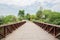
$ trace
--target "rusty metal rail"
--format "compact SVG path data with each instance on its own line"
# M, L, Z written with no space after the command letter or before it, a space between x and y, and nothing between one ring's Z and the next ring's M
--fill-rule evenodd
M60 26L58 25L56 25L45 23L33 22L45 30L49 33L53 35L55 37L60 39Z
M20 22L11 24L5 25L0 26L0 39L7 37L5 36L11 33L16 29L25 23L27 22L25 20L24 22Z

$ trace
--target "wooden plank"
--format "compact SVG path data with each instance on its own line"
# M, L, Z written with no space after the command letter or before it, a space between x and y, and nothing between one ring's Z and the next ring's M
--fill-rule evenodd
M55 37L60 39L60 33L58 33Z
M49 34L54 27L51 27L49 31L48 30Z

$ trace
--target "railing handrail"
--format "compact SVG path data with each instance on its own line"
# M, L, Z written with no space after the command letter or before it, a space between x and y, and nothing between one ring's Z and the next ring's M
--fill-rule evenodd
M7 24L0 25L0 27L8 26L9 25L16 24L24 21L18 21L20 22L15 22Z
M53 35L55 37L59 39L60 39L60 25L56 25L47 23L41 22L34 22L34 23L45 30L49 33Z
M59 27L60 29L60 25L51 24L42 22L37 22L40 23L48 25L55 27Z
M1 37L0 35L0 39L5 38L7 35L11 33L19 27L23 25L23 24L27 22L25 21L21 21L21 22L9 23L11 24L0 25L0 31L1 29L0 33Z

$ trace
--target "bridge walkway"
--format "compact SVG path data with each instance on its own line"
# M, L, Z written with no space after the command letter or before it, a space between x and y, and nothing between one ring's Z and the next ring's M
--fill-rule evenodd
M7 37L1 40L59 40L57 39L53 36L38 26L33 23L29 21L28 20L25 24L20 27L10 34L6 36Z

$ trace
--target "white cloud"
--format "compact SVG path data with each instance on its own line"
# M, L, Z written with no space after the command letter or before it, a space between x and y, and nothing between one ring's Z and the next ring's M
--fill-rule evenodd
M0 3L4 4L13 5L24 6L33 4L36 0L0 0Z
M56 11L60 11L60 0L38 0L38 2L40 2L43 7L49 9Z
M60 11L59 8L60 10L60 0L0 0L0 3L10 5L14 5L21 6L25 6L33 4L37 1L38 2L40 2L43 7L46 8L54 10Z
M53 2L54 4L55 5L50 8L55 11L59 11L60 13L60 0L56 0Z
M59 11L60 13L60 5L58 4L56 5L54 5L51 9L55 11Z

